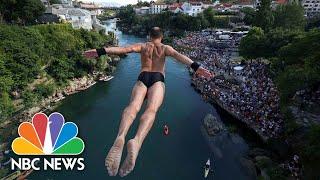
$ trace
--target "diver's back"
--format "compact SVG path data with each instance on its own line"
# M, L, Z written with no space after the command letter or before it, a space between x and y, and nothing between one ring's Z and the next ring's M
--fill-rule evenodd
M163 44L162 43L156 44L152 42L148 42L142 47L141 54L141 71L156 72L160 72L164 74L165 60L165 47L167 47Z

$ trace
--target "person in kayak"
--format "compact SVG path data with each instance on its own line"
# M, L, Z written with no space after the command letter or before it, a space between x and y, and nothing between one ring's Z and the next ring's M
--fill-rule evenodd
M167 135L169 134L169 129L167 125L164 125L164 134Z
M147 96L147 105L145 110L140 119L140 123L137 131L135 137L127 142L127 156L119 171L119 175L122 177L128 175L134 168L137 156L145 138L153 125L156 115L163 101L165 90L165 57L170 56L192 68L198 76L202 76L208 79L214 77L211 73L189 58L178 52L169 45L162 44L163 34L162 30L158 27L153 27L149 33L150 41L145 43L139 43L124 47L104 47L100 49L94 49L84 52L84 56L88 58L95 58L106 54L121 55L129 53L141 53L141 70L136 83L133 88L129 105L124 109L117 136L106 158L105 164L110 176L116 176L118 172L119 167L126 136L130 127L132 124L144 101Z

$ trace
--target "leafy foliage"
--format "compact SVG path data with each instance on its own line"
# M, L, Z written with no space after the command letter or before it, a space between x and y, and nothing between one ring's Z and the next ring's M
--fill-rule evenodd
M306 146L304 146L301 150L301 155L302 153L304 159L304 163L306 167L304 168L306 172L305 172L307 180L308 179L316 179L319 177L320 159L320 150L319 152L320 144L320 140L319 142L320 134L320 126L318 125L314 125L305 138L306 142Z
M50 4L60 4L61 2L61 0L50 0Z
M273 57L277 56L278 53L281 48L287 45L293 41L296 38L301 35L303 35L303 31L292 29L294 30L279 28L268 30L270 31L266 33L259 27L253 27L251 31L248 34L248 35L241 40L240 49L240 54L245 57L249 58L266 57Z
M23 103L26 108L30 108L31 107L39 100L39 96L31 91L29 90L25 90L22 94Z
M315 50L320 48L320 44L319 40L320 36L320 30L312 30L314 31L307 32L304 36L300 36L291 43L281 48L279 52L279 58L284 62L285 66L284 71L279 71L278 84L282 94L282 99L287 99L293 96L296 91L307 88L311 88L320 84L320 62L319 60L320 56L320 52Z
M210 8L204 10L203 13L204 16L209 23L212 28L215 24L215 20L214 15L215 17L215 10L214 12L213 8L210 7Z
M251 25L253 24L255 19L256 13L255 9L247 7L245 7L240 10L244 15L244 17L243 21L244 21L246 25Z
M298 29L302 30L304 29L306 24L306 20L304 16L304 11L303 7L299 4L294 3L290 3L283 5L278 5L274 11L271 8L271 0L262 0L260 5L258 8L257 12L255 12L249 9L243 9L242 11L245 15L244 21L248 24L252 24L251 23L255 26L260 27L266 32L274 28L293 29Z
M3 169L0 169L0 177L4 177L9 171L9 170L5 168L1 168Z
M160 14L154 15L148 15L140 16L136 15L133 6L129 5L121 8L120 9L117 16L121 19L117 24L122 30L126 32L130 31L134 34L138 34L145 35L149 30L151 28L155 26L161 27L163 29L170 32L173 35L178 36L182 34L186 31L198 31L210 27L229 27L229 21L239 21L235 18L229 18L235 16L215 16L216 12L211 8L206 9L203 13L199 13L197 17L193 17L182 13L175 14L169 11L165 11Z
M11 116L14 111L14 106L13 108L12 100L10 98L8 93L6 92L1 92L0 97L0 113L2 117L0 118L6 118Z
M43 97L47 97L53 94L54 90L54 85L52 84L46 84L42 83L44 84L38 84L35 88L34 92L40 96Z
M260 27L264 30L266 31L268 30L272 27L274 20L274 16L271 10L271 0L261 0L260 7L259 5L258 10L254 20L254 25Z
M320 61L319 63L320 53L315 50L320 48L320 30L315 30L308 32L304 32L297 30L292 30L279 28L270 30L266 35L261 28L254 27L245 38L242 39L240 47L240 52L244 57L251 58L264 57L271 58L271 66L275 76L276 76L276 81L281 93L281 100L285 102L294 95L296 91L307 88L311 88L320 83Z
M12 23L14 22L24 24L34 24L36 19L41 15L42 15L45 10L45 8L43 4L40 0L0 0L0 16L7 22Z
M55 84L41 84L34 87L30 87L33 82L38 78L45 76L50 79L52 78L59 85L65 84L67 80L76 77L80 77L92 71L100 65L82 57L81 52L86 49L95 48L100 47L110 40L109 36L103 35L95 32L91 32L84 30L74 30L71 26L66 24L62 25L39 25L23 27L14 25L6 25L2 24L0 27L0 105L0 119L8 117L14 110L12 102L11 92L15 91L22 95L23 100L26 107L30 107L39 99L52 95Z
M288 3L290 4L283 5L279 5L274 12L274 22L273 27L280 27L286 29L299 29L303 30L306 24L306 21L304 15L304 10L302 6L295 3Z
M146 1L142 2L143 1L139 1L136 5L138 7L150 6L150 3Z
M263 0L262 4L257 13L254 24L259 27L254 27L242 40L240 46L240 54L245 57L250 58L264 57L269 59L271 63L270 70L273 74L276 83L280 93L281 106L281 110L284 115L285 121L285 136L298 140L293 146L295 153L302 155L302 160L305 172L304 173L306 179L315 179L319 177L320 157L319 151L320 145L319 141L320 135L320 129L318 125L314 125L310 130L303 128L297 123L296 118L292 112L288 107L294 105L292 99L297 91L305 89L309 90L318 89L320 82L320 30L309 28L317 26L318 18L309 20L308 31L304 31L306 22L303 12L303 8L299 5L295 4L280 5L273 12L269 7L267 0ZM273 169L269 174L271 179L283 179L283 173L277 169ZM304 135L301 135L301 129L305 129Z
M265 46L266 37L263 30L261 28L257 27L253 27L249 32L247 36L241 40L241 44L239 49L241 55L247 58L252 58L264 56L266 51Z

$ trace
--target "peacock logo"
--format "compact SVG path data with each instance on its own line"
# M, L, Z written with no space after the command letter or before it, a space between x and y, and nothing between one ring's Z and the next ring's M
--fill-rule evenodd
M38 113L34 115L32 119L32 123L26 122L21 123L18 129L18 133L20 137L16 138L12 143L12 149L16 155L78 155L82 153L84 149L84 144L83 140L77 137L78 132L78 128L76 124L72 122L65 122L63 115L56 112L51 114L48 119L46 114L42 113Z

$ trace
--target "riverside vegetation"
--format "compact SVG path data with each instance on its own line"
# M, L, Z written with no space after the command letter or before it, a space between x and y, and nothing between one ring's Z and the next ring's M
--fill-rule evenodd
M285 126L283 136L276 141L286 142L289 146L289 152L297 154L301 157L303 168L303 174L306 179L317 179L320 175L318 170L320 167L320 155L319 151L320 147L320 113L320 98L319 94L320 90L320 30L311 22L306 20L304 16L303 7L294 3L278 6L274 11L270 7L270 1L266 0L262 0L261 5L257 12L247 14L248 23L254 26L247 36L242 39L240 46L240 54L248 60L262 57L270 61L269 70L280 92L280 106L284 119ZM279 177L284 177L279 173L274 173ZM268 142L271 146L274 142Z
M103 46L113 41L113 37L102 33L82 29L76 30L72 28L70 24L54 24L40 25L36 24L36 19L43 13L44 8L40 0L6 1L0 1L0 96L0 151L4 149L3 143L7 142L11 139L11 134L18 124L12 117L39 104L45 99L61 91L66 87L76 78L81 78L93 73L94 71L108 74L114 71L115 67L115 63L111 57L104 56L96 60L90 60L82 57L82 51ZM7 173L5 169L0 169L0 177ZM29 7L24 9L20 7ZM10 128L7 128L8 123Z
M175 14L169 11L164 11L163 13L157 14L142 15L142 16L136 14L134 10L134 6L128 5L120 9L117 15L120 19L117 24L121 31L132 34L136 35L145 36L150 28L155 26L159 26L167 32L165 41L171 41L172 37L179 37L183 35L185 31L198 31L206 28L213 27L226 28L230 27L229 22L240 22L241 20L236 14L232 12L222 13L215 12L211 7L205 10L196 17L194 17L180 13Z
M84 30L74 30L69 24L49 25L37 25L24 27L13 25L8 25L2 24L0 27L0 76L0 105L1 119L5 119L11 116L21 105L25 108L33 106L36 102L53 94L55 89L63 87L67 85L69 80L87 75L95 70L100 70L109 72L113 69L110 65L104 66L107 61L106 56L98 61L90 60L83 58L81 52L85 49L100 47L110 40L109 36L103 35L95 32L91 32Z

